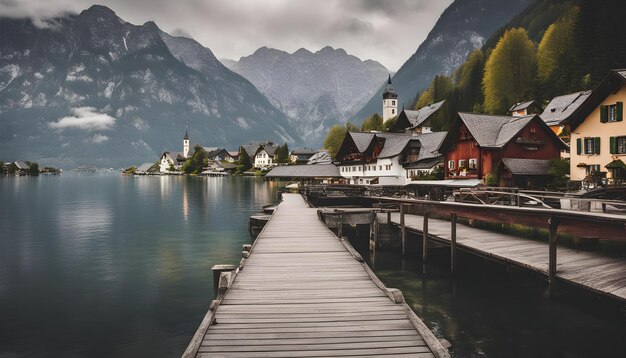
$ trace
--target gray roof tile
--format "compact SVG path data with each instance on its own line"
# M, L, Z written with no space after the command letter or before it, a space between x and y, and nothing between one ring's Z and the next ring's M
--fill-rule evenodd
M555 97L552 99L540 116L543 121L548 125L558 125L567 120L572 113L588 98L592 91L582 91Z
M533 159L511 158L503 158L502 162L505 166L512 174L517 175L547 175L549 167L549 160Z
M411 124L411 128L419 127L422 124L436 112L440 109L443 104L444 104L445 100L439 102L428 105L417 110L404 110L405 113L408 119Z
M467 127L472 135L481 147L493 147L498 148L503 146L507 143L524 127L530 122L535 115L530 115L517 117L489 115L482 114L464 113L460 112L459 116L463 122Z
M319 164L315 165L300 165L278 166L274 167L271 171L266 174L266 177L271 178L337 178L341 177L338 167L333 164Z

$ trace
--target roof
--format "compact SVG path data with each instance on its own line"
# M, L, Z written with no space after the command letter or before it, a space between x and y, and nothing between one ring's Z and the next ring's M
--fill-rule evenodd
M262 149L263 150L269 155L267 156L274 157L275 150L279 147L272 144L267 144L260 146L257 152Z
M417 139L421 142L421 147L418 158L418 161L429 158L437 157L441 154L437 151L440 145L447 134L447 132L433 132L431 133L425 133L417 135Z
M293 150L292 150L290 154L291 155L312 155L317 153L319 151L309 148L297 148Z
M328 151L319 151L319 152L315 154L310 158L309 159L307 163L309 165L330 164L332 163L332 159Z
M626 69L612 69L605 77L591 92L587 98L578 106L568 118L568 122L572 131L574 131L602 102L606 98L612 93L624 86L626 86Z
M164 152L162 156L161 157L164 155L170 160L174 162L180 161L184 161L185 159L183 153L179 152Z
M30 165L27 163L23 161L15 161L14 163L18 170L19 169L30 169Z
M186 140L190 139L189 138L188 133L188 129L186 126L186 129L185 134L183 139Z
M341 176L338 167L332 164L319 164L315 165L299 165L277 166L267 173L265 177L274 178L340 178Z
M423 107L418 110L403 110L409 121L411 125L410 129L418 127L424 123L427 120L436 112L440 109L445 102L445 100L440 101Z
M430 169L437 165L441 163L443 163L444 159L443 156L439 155L435 157L432 157L419 160L416 161L404 166L406 170L407 169Z
M358 151L362 153L367 150L370 145L376 134L372 132L348 132L348 134L352 139L356 146Z
M539 104L535 101L533 100L525 102L519 103L518 103L512 106L509 110L509 112L519 111L525 109L526 109L533 105L539 106Z
M241 145L241 147L246 153L249 157L254 157L260 148L261 147L265 145L270 146L271 146L275 145L271 142L265 141L251 141L249 144L245 145ZM272 154L273 156L273 151Z
M235 158L239 156L239 151L228 151L228 153L231 157Z
M136 168L136 172L146 172L150 170L154 165L154 163L143 163L138 167Z
M514 175L547 175L549 167L550 160L536 159L510 158L503 158L502 162L507 169Z
M506 144L537 115L531 115L515 117L467 113L459 112L458 116L467 127L472 135L481 147L488 147L497 148L502 147Z
M474 187L482 184L481 179L448 179L444 180L424 180L412 181L407 185L420 185L437 186L454 187L458 188L467 187Z
M399 97L398 96L393 85L392 84L390 74L388 80L388 81L384 89L383 95L383 99L395 98Z
M606 165L605 164L605 168L610 169L620 169L618 168L626 169L626 165L623 161L619 159L616 159L614 160Z
M559 125L568 120L571 114L588 98L592 91L581 91L577 92L555 97L551 100L540 116L545 123L550 126Z
M382 150L378 156L378 158L387 158L394 157L402 153L405 147L413 140L417 141L417 137L412 136L411 134L397 133L377 133L376 136L385 139L384 145Z

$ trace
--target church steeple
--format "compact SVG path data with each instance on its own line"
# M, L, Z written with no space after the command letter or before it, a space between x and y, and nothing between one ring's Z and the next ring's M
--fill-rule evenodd
M186 159L188 157L189 153L190 146L189 143L188 129L188 125L186 125L186 129L185 134L183 138L183 155Z
M390 75L389 73L388 81L385 87L383 94L383 123L392 118L397 116L397 111L398 103L397 105L398 99L397 101L398 96L392 84Z

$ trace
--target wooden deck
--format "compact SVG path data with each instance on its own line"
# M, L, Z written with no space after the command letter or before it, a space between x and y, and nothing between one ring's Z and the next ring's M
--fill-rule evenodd
M300 194L283 194L283 200L255 242L249 255L214 313L209 312L183 357L279 357L374 356L449 357L448 352L411 310L397 290L386 288L346 242L337 238L318 218L317 209L308 207Z
M609 257L600 253L577 250L565 247L559 245L557 256L557 280L564 281L615 299L626 301L626 258L620 257ZM473 252L505 262L511 263L547 276L549 257L548 243L514 236L471 227L457 223L457 247L466 251ZM429 238L445 243L449 243L451 238L451 221L429 218L428 223ZM423 221L424 216L405 214L405 226L406 230L422 233ZM392 213L392 223L400 226L400 214Z

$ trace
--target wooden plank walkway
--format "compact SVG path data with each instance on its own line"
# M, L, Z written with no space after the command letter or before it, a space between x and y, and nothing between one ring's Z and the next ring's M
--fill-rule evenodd
M559 246L557 252L557 279L567 282L615 299L626 301L626 257L609 257L600 253L577 250L565 247ZM548 243L480 229L457 223L457 247L467 251L474 252L522 267L548 276L549 251ZM428 223L428 236L444 243L449 243L451 239L451 221L429 218ZM409 214L405 214L405 228L422 234L423 222L423 216ZM392 223L400 226L400 213L392 213Z
M343 240L339 240L319 219L315 208L310 208L299 194L283 194L283 200L255 242L249 256L215 311L214 316L209 312L183 357L285 357L370 356L449 357L448 352L405 303L399 291L385 288L364 263L357 261L360 257Z

